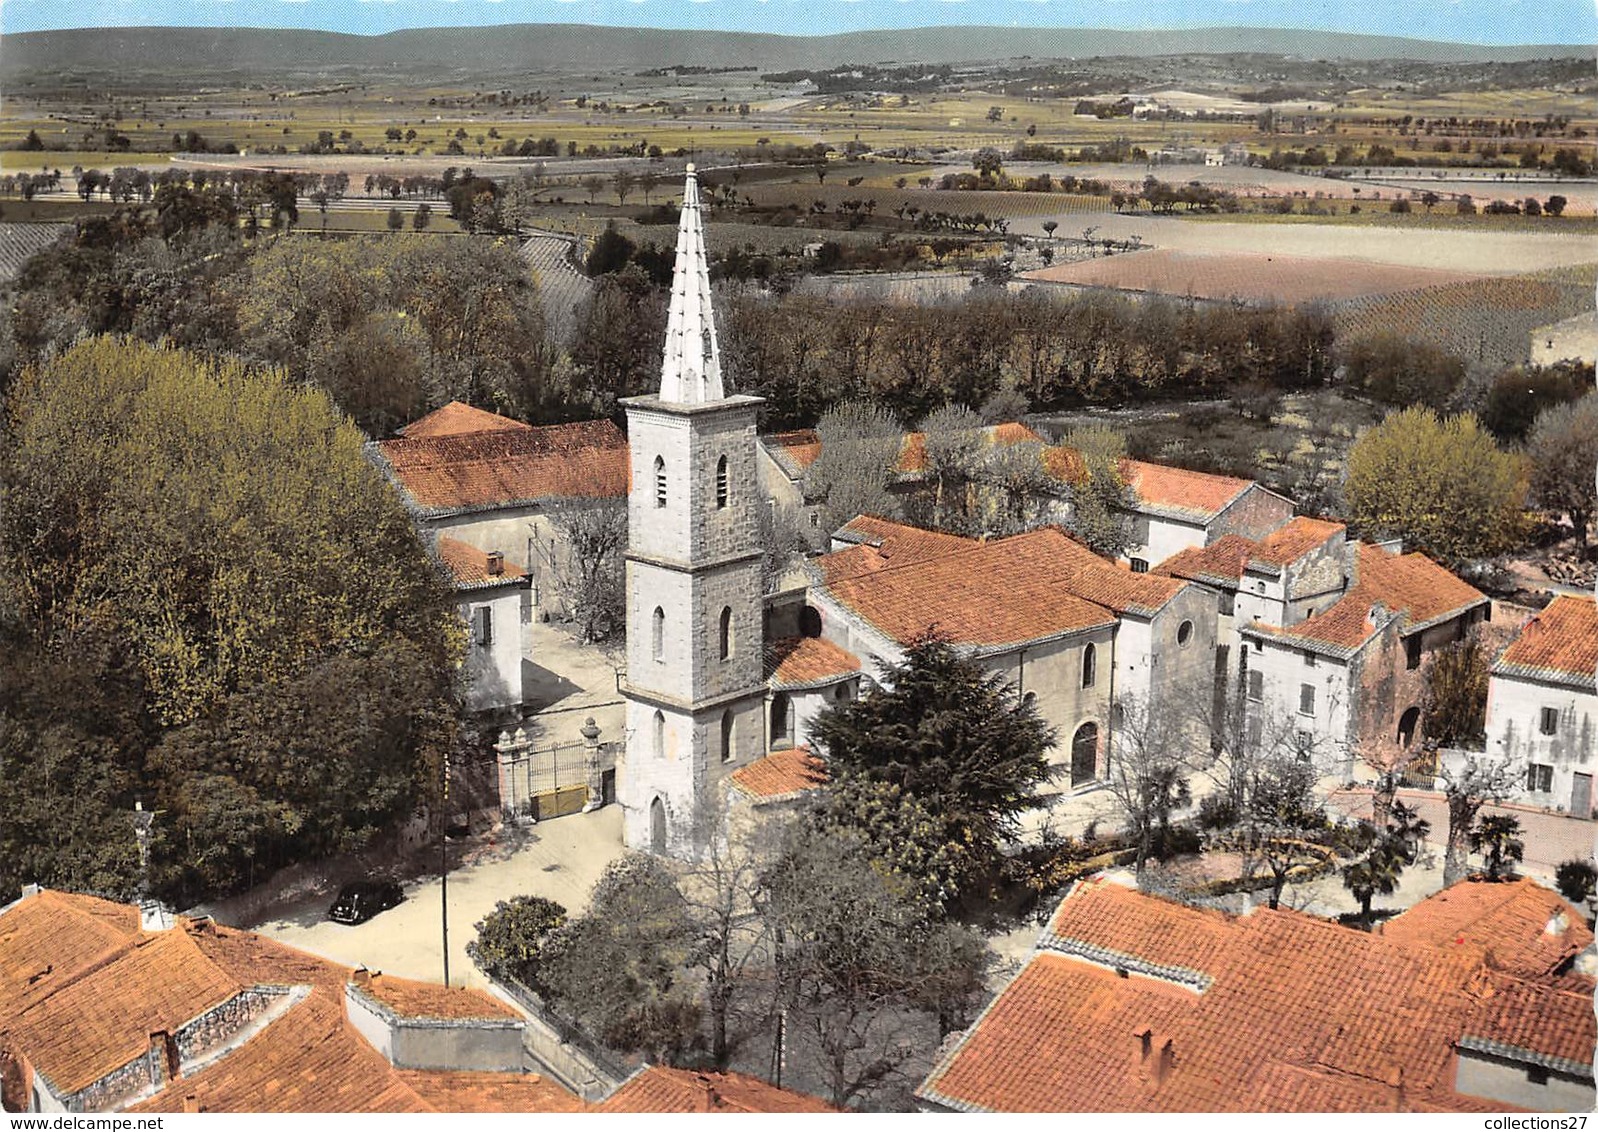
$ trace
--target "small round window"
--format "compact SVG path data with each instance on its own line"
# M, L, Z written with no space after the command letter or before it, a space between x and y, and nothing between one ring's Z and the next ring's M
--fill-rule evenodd
M1177 634L1177 641L1179 646L1186 647L1190 642L1193 632L1193 623L1189 620L1184 620L1179 626Z

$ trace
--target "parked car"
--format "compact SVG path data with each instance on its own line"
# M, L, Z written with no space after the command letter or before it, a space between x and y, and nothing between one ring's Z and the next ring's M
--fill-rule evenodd
M328 913L328 918L336 922L353 925L362 923L381 912L396 906L405 899L403 890L399 884L386 881L363 881L346 885L339 893Z

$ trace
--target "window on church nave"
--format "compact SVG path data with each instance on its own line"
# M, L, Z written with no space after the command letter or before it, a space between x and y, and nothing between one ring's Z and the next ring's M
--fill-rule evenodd
M1081 686L1088 689L1094 685L1096 677L1096 645L1088 642L1083 651L1082 660L1082 671Z

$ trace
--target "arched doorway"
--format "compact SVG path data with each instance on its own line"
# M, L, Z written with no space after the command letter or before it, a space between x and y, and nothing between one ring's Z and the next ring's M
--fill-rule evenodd
M1396 738L1400 747L1407 748L1411 746L1417 733L1419 718L1419 707L1411 706L1402 715L1400 719Z
M1097 777L1098 746L1099 730L1096 723L1089 722L1080 726L1073 737L1071 756L1071 786L1077 787L1094 781Z
M650 804L650 842L651 852L662 856L666 851L666 817L664 805L660 797L656 796Z

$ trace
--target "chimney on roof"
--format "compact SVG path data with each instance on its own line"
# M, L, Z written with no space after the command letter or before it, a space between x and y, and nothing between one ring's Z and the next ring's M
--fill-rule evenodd
M1159 1046L1153 1068L1153 1079L1155 1084L1161 1084L1167 1079L1174 1068L1176 1061L1174 1050L1174 1040L1168 1037L1160 1041L1157 1036L1155 1040Z
M1134 1049L1133 1067L1142 1076L1146 1078L1150 1059L1153 1051L1153 1033L1151 1028L1144 1027L1132 1033L1136 1043Z
M486 571L489 576L497 577L504 575L505 557L503 551L487 551L486 560Z
M714 1112L720 1108L720 1098L714 1085L709 1077L704 1073L695 1074L695 1081L698 1088L696 1098L696 1112Z

